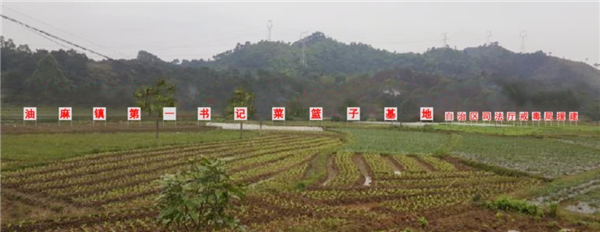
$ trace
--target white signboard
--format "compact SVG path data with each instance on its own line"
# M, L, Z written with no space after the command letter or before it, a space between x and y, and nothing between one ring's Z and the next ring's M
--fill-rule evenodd
M248 116L247 107L234 107L234 120L241 121L247 121Z
M506 121L516 121L516 112L507 112L507 116L505 117L507 117Z
M454 121L454 112L445 112L445 121Z
M211 119L211 107L198 107L198 120L201 121L210 121Z
M544 112L544 121L553 121L553 112Z
M420 120L423 121L433 121L434 117L434 108L432 107L421 107L420 110Z
M71 121L72 119L72 107L59 107L58 113L59 117L59 121Z
M323 108L321 107L310 107L309 110L309 118L312 122L313 120L320 121L318 120L322 121L323 119Z
M482 121L491 121L491 116L492 118L491 112L482 112Z
M272 107L272 120L275 121L285 121L285 107Z
M566 112L557 112L556 115L556 120L559 121L564 121L562 122L566 121Z
M141 108L139 107L128 107L127 112L128 117L128 121L140 121L141 119Z
M467 119L467 113L465 112L457 112L457 121L466 121Z
M472 121L478 121L479 119L479 112L472 112L474 111L470 112L469 120Z
M504 112L494 112L494 120L497 121L504 121Z
M541 112L532 112L531 117L533 122L534 121L541 121Z
M163 121L176 121L176 107L163 107Z
M96 121L106 121L106 107L93 107L93 120Z
M569 121L578 121L578 112L569 112Z
M28 121L33 121L37 120L37 108L35 107L24 107L24 111L23 120Z
M348 121L360 121L360 107L347 107L347 117L346 117Z
M519 112L519 120L522 121L529 121L529 113L527 112Z
M384 107L384 121L397 121L398 116L397 113L397 107Z

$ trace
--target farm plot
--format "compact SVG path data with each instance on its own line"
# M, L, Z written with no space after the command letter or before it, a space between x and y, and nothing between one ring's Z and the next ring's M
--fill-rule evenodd
M271 135L245 140L189 145L98 154L64 160L47 166L30 168L3 174L2 189L2 202L14 205L26 205L45 214L27 215L2 221L1 231L168 231L155 221L158 212L154 205L157 189L153 181L165 173L173 173L186 168L190 158L213 157L225 160L228 172L238 182L246 184L248 191L245 199L237 204L236 215L250 231L313 230L320 231L361 231L386 230L424 227L416 220L423 216L432 224L426 231L444 231L446 220L457 215L468 215L475 212L479 215L487 215L471 203L473 199L486 198L539 184L540 180L531 178L504 176L468 167L448 158L441 158L425 155L383 155L376 153L330 152L342 144L338 137L329 135L303 134L284 134L276 136ZM509 230L511 226L528 225L528 221L515 220L497 228ZM316 170L325 170L317 181L307 182L308 175ZM480 222L472 222L476 228L484 228ZM298 189L298 183L310 183ZM534 229L526 231L545 231Z
M463 135L462 144L461 148L455 153L466 158L473 159L481 162L523 171L530 173L537 174L552 178L569 175L594 169L600 167L600 149L589 146L583 146L576 144L563 143L550 140L521 137L500 137L469 135Z

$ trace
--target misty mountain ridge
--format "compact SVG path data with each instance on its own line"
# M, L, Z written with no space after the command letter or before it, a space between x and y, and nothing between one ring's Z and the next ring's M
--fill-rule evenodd
M3 101L11 103L64 102L63 96L70 96L74 104L90 104L103 101L107 105L134 105L131 93L137 87L150 83L160 76L166 77L178 87L179 106L189 109L209 103L218 110L223 107L231 92L237 86L243 86L256 93L258 111L264 110L268 113L271 106L298 103L303 107L318 105L334 109L351 99L365 108L364 112L377 115L378 107L384 105L397 105L410 116L416 112L413 108L424 105L437 106L440 110L512 110L517 109L554 110L585 110L599 98L600 71L582 62L576 62L546 55L540 51L533 53L514 53L495 43L458 50L447 48L431 48L422 54L412 53L394 53L360 43L344 44L317 32L293 43L263 41L239 44L231 50L215 55L212 60L183 60L165 61L147 51L140 51L136 59L113 61L94 61L75 51L30 51L26 45L16 45L10 40L2 42L2 75ZM32 90L41 86L35 84L43 73L56 86L44 96ZM98 97L90 97L93 92L98 92ZM331 110L329 116L338 113ZM84 98L73 96L88 96Z

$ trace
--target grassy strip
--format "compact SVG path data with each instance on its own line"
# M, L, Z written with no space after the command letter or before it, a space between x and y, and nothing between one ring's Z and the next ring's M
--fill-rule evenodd
M230 140L239 139L239 131L219 130L212 131L190 132L161 133L158 140L154 138L154 133L125 133L103 134L99 133L85 134L35 134L13 135L3 135L1 151L2 155L2 160L18 161L11 165L2 166L2 171L9 171L26 167L44 165L50 162L83 155L114 151L133 149L149 148L165 146ZM254 136L258 133L247 131L244 138L249 138Z
M453 158L458 160L462 163L473 168L486 171L489 171L499 175L517 177L530 177L540 179L544 181L550 181L551 179L538 175L534 175L526 172L515 170L497 166L491 165L460 157L456 156L450 156ZM443 158L449 155L437 155L438 157Z
M519 198L529 198L546 195L555 192L571 187L576 186L594 179L600 179L600 169L579 173L575 175L560 177L549 183L544 185L532 188L520 190L510 195Z

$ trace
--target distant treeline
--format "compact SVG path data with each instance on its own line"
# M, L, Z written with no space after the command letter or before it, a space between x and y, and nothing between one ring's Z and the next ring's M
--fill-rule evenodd
M239 44L235 49L216 55L213 60L184 60L164 61L147 51L140 51L136 59L95 61L73 50L46 51L42 50L31 51L27 45L18 45L9 39L1 38L2 86L2 103L17 106L89 106L126 107L135 105L134 90L142 86L151 84L161 76L177 86L177 108L191 111L199 106L211 106L215 114L223 113L234 89L240 86L255 94L256 119L268 119L272 106L284 106L301 112L311 106L318 106L330 109L343 109L347 106L360 106L363 117L380 117L384 106L396 106L405 120L418 120L418 107L431 106L436 108L436 118L443 118L440 114L446 110L481 111L539 110L544 111L579 111L592 117L600 103L600 71L588 65L549 56L542 52L517 54L500 47L497 43L461 50L446 48L432 48L422 54L399 54L373 48L365 44L344 44L327 37L321 33L316 33L295 43L267 42ZM345 117L344 110L324 111L326 117ZM306 51L306 66L300 64L303 43Z

